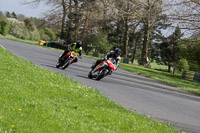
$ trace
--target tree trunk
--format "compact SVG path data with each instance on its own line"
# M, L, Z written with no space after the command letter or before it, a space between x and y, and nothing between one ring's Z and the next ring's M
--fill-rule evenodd
M125 32L124 39L125 37L124 44L124 56L126 59L128 54L128 50L129 36L129 30L128 21L128 17L126 17L125 24L126 29L125 27Z
M69 7L68 18L67 31L66 36L66 40L67 44L73 43L72 42L72 34L71 36L72 32L72 0L70 0L69 3Z
M75 22L73 23L75 23L74 34L74 40L77 40L78 38L78 31L79 27L78 29L79 25L78 22L79 24L79 19L78 6L78 0L74 0L75 6L75 14L76 14L75 18Z
M135 57L137 51L137 47L140 36L139 35L136 39L134 47L132 59L131 58L132 65L134 63Z
M144 37L143 46L141 58L140 65L146 66L148 63L148 49L149 45L150 31L150 24L146 24L146 26L144 28Z
M171 70L171 66L169 62L168 64L168 72L172 71Z
M62 0L63 12L62 20L61 33L61 39L64 39L66 27L65 29L65 26L66 12L66 4L64 0Z

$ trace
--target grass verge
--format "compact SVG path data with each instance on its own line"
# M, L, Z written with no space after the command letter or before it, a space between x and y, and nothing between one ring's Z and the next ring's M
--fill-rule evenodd
M20 42L25 43L31 44L34 45L38 45L38 41L25 40L17 38L10 36L4 36L0 35L0 39L6 39Z
M155 80L160 81L167 84L181 89L192 93L198 95L200 95L200 83L192 81L182 79L181 76L181 74L176 74L178 73L173 74L165 72L163 72L147 68L142 67L140 66L136 66L128 64L121 63L119 67L122 69L133 72L134 73L150 78Z
M29 62L16 57L6 50L5 50L0 47L0 58L1 62L0 69L0 103L1 107L0 114L0 132L33 133L44 133L83 132L85 133L90 132L92 133L97 132L126 132L147 133L145 132L158 133L174 133L178 131L167 125L157 121L153 121L147 117L138 115L133 112L126 110L119 105L111 101L107 98L103 96L96 90L89 87L86 87L60 74L43 69L41 69Z

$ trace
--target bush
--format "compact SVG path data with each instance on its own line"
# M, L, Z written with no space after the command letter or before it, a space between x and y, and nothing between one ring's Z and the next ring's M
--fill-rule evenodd
M94 44L94 45L100 53L105 53L109 51L111 49L112 45L110 44L109 43L107 37L108 37L107 33L103 32L100 32L98 35L94 36L92 40L92 44Z
M180 59L178 62L177 69L180 71L185 70L189 70L189 65L187 60L185 59Z
M19 20L12 18L7 19L10 21L10 31L9 33L14 36L21 39L30 40L38 40L40 39L40 35L38 31L34 25L31 26L33 26L32 29L28 29L25 23L26 22L20 21Z
M12 18L8 18L8 19L10 22L10 32L9 33L14 36L21 39L26 39L27 41L30 37L29 32L25 25L23 21L20 21L16 19Z
M55 34L51 29L47 28L45 28L44 31L44 33L50 37L51 41L55 40L56 39L56 35Z
M4 35L4 36L8 34L10 28L10 24L8 20L4 18L0 18L0 34Z
M40 35L40 39L47 41L51 39L50 38L47 34L46 36L44 29L40 29L39 31Z
M32 32L36 30L36 26L31 19L25 19L24 22L28 30Z

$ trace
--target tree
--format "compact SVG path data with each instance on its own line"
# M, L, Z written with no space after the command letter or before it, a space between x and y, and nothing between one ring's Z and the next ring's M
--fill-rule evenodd
M26 26L29 31L33 31L36 30L36 26L35 25L31 19L25 19L24 22Z
M162 42L157 44L159 45L156 47L159 49L158 54L156 56L157 58L156 59L158 63L165 63L163 64L168 65L168 72L172 71L171 70L171 67L173 67L173 71L172 72L174 73L175 66L177 63L179 59L177 55L178 55L178 42L183 35L181 32L180 28L177 26L174 32L168 37L164 37L162 38Z
M138 14L141 20L143 33L143 41L142 45L143 45L141 57L139 64L144 66L148 65L149 60L148 55L149 49L149 45L152 35L153 32L152 31L159 27L160 29L163 28L163 24L165 24L167 19L166 15L164 14L163 13L162 4L163 6L162 0L146 0L141 2L141 10Z
M99 32L97 36L95 36L93 40L93 45L94 43L95 48L97 48L99 52L104 53L108 52L111 48L111 46L109 44L107 39L108 35L104 32Z
M11 16L16 19L17 19L17 16L14 11L13 13L12 11Z
M196 71L200 72L200 39L198 38L194 38L192 39L183 39L178 42L179 46L178 44L179 53L178 51L178 56L183 59L186 59L188 62L190 70L195 71Z
M1 10L0 12L0 17L4 17L3 13L2 12Z
M10 26L10 24L8 20L2 17L0 17L0 34L4 35L4 36L8 34Z
M6 16L7 18L11 18L13 16L9 13L11 12L6 12Z
M180 0L176 1L172 0L169 0L170 9L169 16L173 23L176 24L178 23L181 29L190 30L188 31L192 32L196 34L199 34L200 32L200 20L199 22L200 16L200 1L198 0Z
M52 41L54 41L56 38L55 34L51 29L47 28L45 28L44 31L45 34L49 36Z

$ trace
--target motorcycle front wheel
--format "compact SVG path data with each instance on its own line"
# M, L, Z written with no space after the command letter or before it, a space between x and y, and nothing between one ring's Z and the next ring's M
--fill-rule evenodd
M64 65L62 67L63 70L68 67L71 63L71 60L69 58Z
M60 63L59 62L56 64L56 68L59 68L60 67Z
M93 78L92 74L92 70L91 70L88 75L88 78L92 79Z

